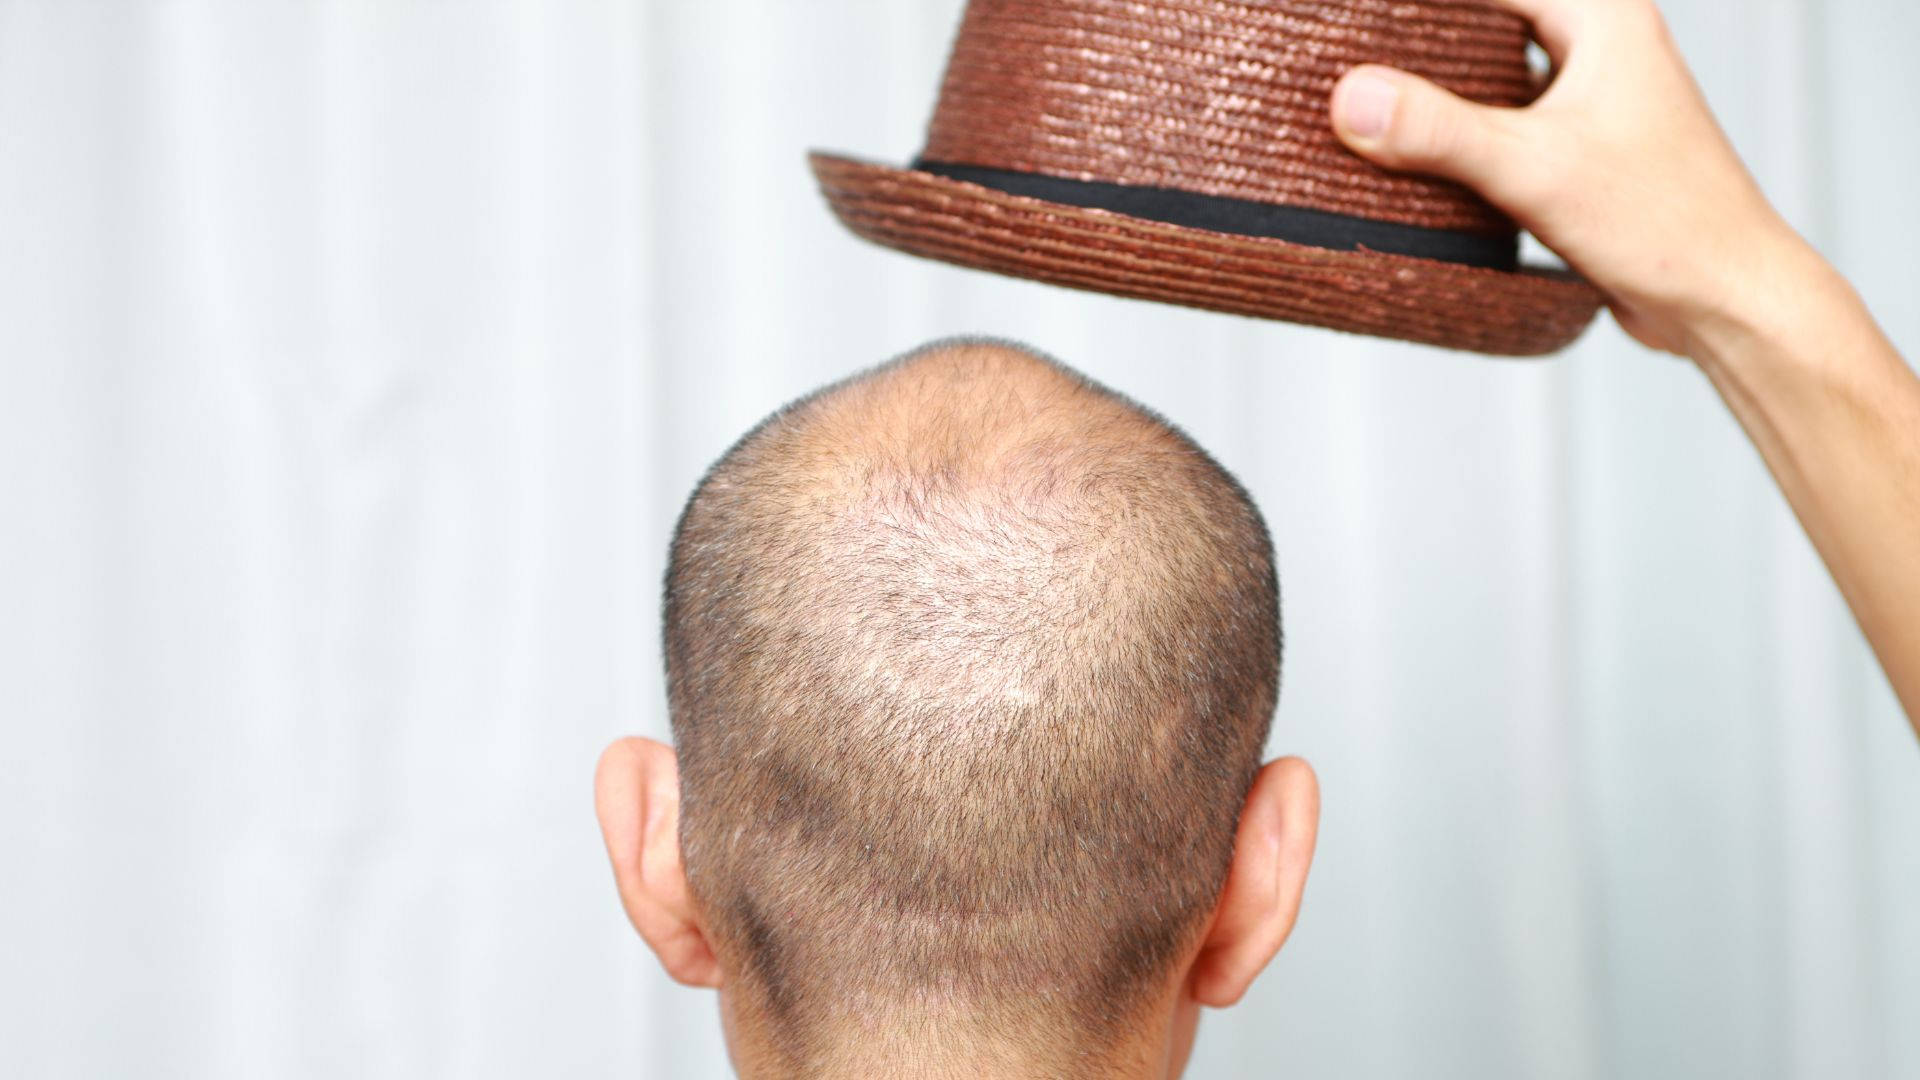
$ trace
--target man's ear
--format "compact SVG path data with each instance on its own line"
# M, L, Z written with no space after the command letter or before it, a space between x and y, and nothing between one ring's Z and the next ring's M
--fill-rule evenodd
M596 811L612 866L618 890L629 919L672 978L686 985L718 988L722 981L719 961L701 927L682 861L678 835L680 795L676 756L670 747L646 738L624 738L613 743L601 756L595 775Z
M1287 939L1297 917L1317 836L1319 797L1317 779L1311 767L1301 758L1287 758L1268 763L1256 777L1241 813L1231 868L1208 931L1188 975L1188 995L1199 1004L1215 1007L1235 1005Z

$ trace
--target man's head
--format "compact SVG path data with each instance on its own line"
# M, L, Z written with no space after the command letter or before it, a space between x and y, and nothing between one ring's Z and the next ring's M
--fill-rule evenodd
M1281 640L1272 544L1246 493L1196 445L1153 414L1051 362L1007 345L957 341L926 348L785 407L734 445L697 488L674 537L666 588L665 653L678 770L665 747L623 741L602 761L601 813L630 913L676 978L721 987L740 1065L788 1073L844 1073L911 1060L934 1072L943 1053L991 1069L1113 1074L1171 1049L1140 1048L1142 1024L1183 1043L1181 1015L1236 999L1290 927L1312 842L1311 773L1285 762L1261 776L1271 806L1242 822L1276 699ZM1250 859L1261 896L1222 945L1223 885ZM1239 860L1250 824L1268 848Z

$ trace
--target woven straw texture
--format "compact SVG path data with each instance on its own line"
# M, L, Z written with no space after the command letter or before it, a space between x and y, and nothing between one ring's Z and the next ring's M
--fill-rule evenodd
M1066 207L926 174L814 153L812 169L836 215L854 233L885 246L969 267L1087 290L1499 355L1528 356L1554 352L1578 337L1596 313L1600 297L1578 278L1549 271L1501 272L1375 253L1334 252L1270 239L1242 237L1157 223L1103 211Z
M1462 95L1488 104L1521 105L1535 96L1525 57L1528 31L1518 16L1475 2L1155 0L973 0L957 36L923 156L929 160L1190 191L1450 230L1513 233L1513 224L1467 189L1448 182L1388 173L1345 150L1326 121L1330 97L1339 76L1359 63L1384 62L1425 76Z
M1500 237L1517 236L1516 225L1467 189L1451 183L1382 171L1341 146L1327 116L1336 80L1358 63L1381 62L1412 70L1476 101L1508 106L1525 104L1535 93L1526 62L1527 25L1482 0L972 0L962 21L922 157L928 161L1157 188L1323 211L1376 221ZM1590 285L1564 272L1489 270L1371 251L1334 251L1280 240L1233 235L1046 202L923 173L816 153L812 169L835 213L857 235L900 250L975 268L1078 288L1500 355L1541 355L1570 344L1595 317L1602 299Z

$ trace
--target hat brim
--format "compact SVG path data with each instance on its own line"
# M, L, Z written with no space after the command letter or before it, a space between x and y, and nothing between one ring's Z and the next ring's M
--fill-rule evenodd
M817 152L810 154L811 169L835 215L855 234L886 247L963 266L1087 290L1497 355L1536 356L1556 352L1578 338L1598 313L1603 298L1589 283L1566 271L1527 267L1514 273L1370 251L1333 251L1270 238L1240 236L1019 196L931 174Z

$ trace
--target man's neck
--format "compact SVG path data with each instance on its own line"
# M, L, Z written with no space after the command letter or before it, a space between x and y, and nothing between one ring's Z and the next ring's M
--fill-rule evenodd
M1016 1059L979 1047L935 1046L908 1052L875 1053L869 1048L837 1048L815 1064L796 1066L789 1057L752 1060L736 1051L737 1075L743 1080L789 1080L800 1075L812 1080L869 1080L881 1076L903 1080L1037 1080L1041 1078L1098 1077L1102 1080L1165 1080L1170 1075L1164 1053L1157 1063L1144 1054L1126 1053L1070 1054Z
M937 1020L901 1022L898 1017L798 1040L782 1038L764 1023L733 1016L728 1023L734 1065L741 1080L788 1080L799 1075L814 1080L869 1080L877 1076L914 1080L1029 1080L1044 1077L1098 1077L1102 1080L1167 1080L1185 1060L1187 1045L1177 1045L1165 1025L1132 1026L1095 1042L1032 1034L1045 1025L1020 1031L984 1029L973 1023L943 1023Z

